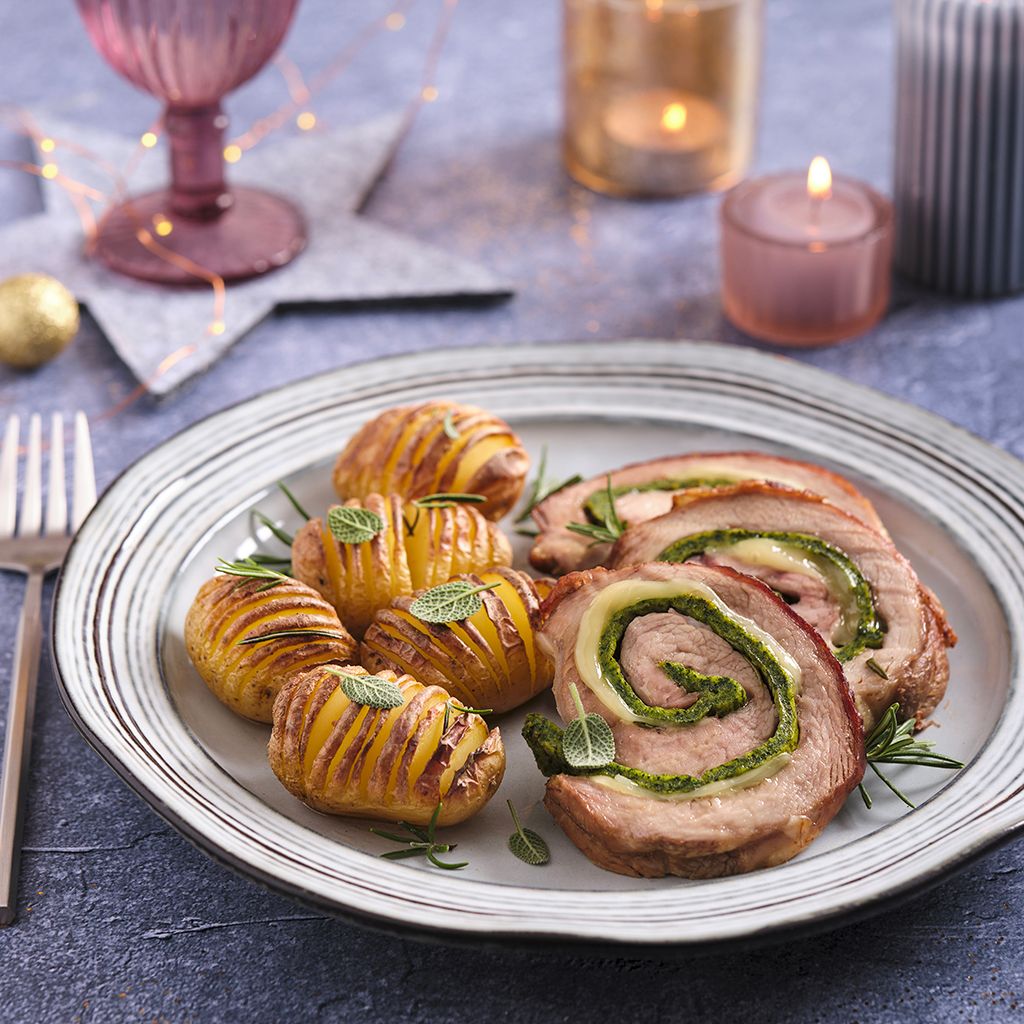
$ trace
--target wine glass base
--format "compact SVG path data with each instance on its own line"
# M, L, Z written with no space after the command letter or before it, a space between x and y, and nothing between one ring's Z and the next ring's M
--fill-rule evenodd
M230 282L264 274L287 264L306 246L305 220L299 210L285 199L262 190L235 186L231 191L231 206L213 220L191 219L171 212L171 193L166 189L131 198L108 212L99 223L91 253L115 271L136 278L165 284L192 285L208 283L207 275L214 274ZM141 231L146 231L145 241L139 241Z

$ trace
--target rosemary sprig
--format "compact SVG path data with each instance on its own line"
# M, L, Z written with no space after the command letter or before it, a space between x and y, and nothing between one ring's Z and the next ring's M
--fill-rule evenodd
M480 494L456 492L441 492L414 499L411 503L418 509L440 508L440 509L453 507L458 504L480 504L486 502L486 496Z
M280 639L294 638L298 637L331 639L342 641L349 639L345 634L335 631L312 628L275 631L248 637L236 641L236 645L253 645Z
M888 679L888 675L884 668L878 663L876 659L872 657L865 662L867 668L883 679Z
M290 548L293 542L294 537L277 525L274 521L258 510L254 510L253 515L260 523L268 528L274 537L278 539L281 543Z
M290 560L285 557L262 552L255 552L248 557L252 561L263 566L290 566Z
M524 508L515 521L518 524L526 521L536 506L552 495L566 488L582 481L582 476L578 473L559 481L548 479L546 475L548 449L546 443L542 448L537 474L530 486Z
M307 521L312 518L295 497L289 488L283 482L278 481L277 485L282 492L301 518Z
M592 544L601 543L613 543L625 532L625 525L619 516L615 507L614 494L611 482L611 476L607 475L606 491L608 512L599 523L580 523L574 522L567 524L567 529L573 532L591 539Z
M449 698L445 704L445 708L442 729L442 736L448 731L451 711L470 714L485 715L493 713L493 708L484 709L478 708L466 707L462 705L453 698Z
M371 827L370 832L385 839L404 844L404 848L386 852L380 855L383 859L396 860L419 856L425 856L430 863L439 868L446 870L456 870L468 865L468 862L451 863L440 860L436 854L450 852L455 849L457 844L441 843L436 840L436 827L443 803L439 800L426 830L403 821L398 822L399 827L405 830L407 836Z
M290 577L266 565L261 565L252 558L247 558L237 562L229 562L221 557L215 567L217 572L241 578L239 585L243 584L247 579L260 579L266 581L265 585L257 588L257 592L267 590L283 582L288 581Z
M901 723L897 719L898 704L893 702L866 740L866 753L868 765L883 783L905 804L912 809L916 806L877 766L881 764L908 764L952 770L964 768L963 762L933 752L934 742L916 739L913 735L915 720L911 718ZM871 808L872 800L864 785L860 783L859 790L867 808Z

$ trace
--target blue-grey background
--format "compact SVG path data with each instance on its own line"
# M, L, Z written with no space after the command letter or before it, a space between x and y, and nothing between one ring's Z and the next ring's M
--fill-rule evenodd
M48 664L42 667L18 925L0 932L0 1021L89 1021L389 1021L539 1021L760 1020L777 1022L994 1021L1012 1019L1024 1003L1021 903L1024 892L1024 848L1018 843L990 853L958 876L895 910L830 934L771 948L673 964L447 948L388 937L320 916L224 871L186 843L126 788L84 744L61 709ZM485 264L518 282L518 296L505 303L283 311L251 333L210 373L161 403L144 400L94 431L100 485L171 433L236 400L321 369L431 345L510 344L523 340L635 336L708 338L743 343L722 320L717 294L716 197L634 204L597 197L569 183L558 164L559 5L553 0L467 0L459 7L439 75L440 99L426 108L366 215ZM889 191L892 11L887 0L768 0L759 171L806 164L815 153ZM1024 448L1021 410L1023 299L964 305L900 285L888 320L861 341L797 357L930 408L1020 454ZM122 83L91 49L69 0L0 3L0 100L23 104L46 103L97 124L141 133L156 112L153 101ZM377 40L312 107L331 127L398 108L414 91L439 0L419 0L405 29ZM62 358L30 375L0 369L0 413L84 409L94 416L133 388L132 380L86 316L78 340ZM304 0L285 51L305 70L321 67L373 15L388 9L383 1ZM274 107L285 96L281 78L272 68L230 100L236 127ZM21 583L0 576L0 697L5 697ZM38 210L37 184L26 176L0 170L0 221ZM0 133L0 158L27 158L25 142Z

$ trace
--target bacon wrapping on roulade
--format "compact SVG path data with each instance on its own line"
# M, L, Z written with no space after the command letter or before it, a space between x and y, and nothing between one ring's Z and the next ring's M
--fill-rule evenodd
M529 555L532 564L540 570L557 574L607 564L611 544L594 542L568 528L570 523L597 523L606 517L609 476L616 513L625 524L634 525L670 512L675 496L693 489L726 486L749 480L771 482L815 493L885 534L885 529L871 502L844 477L813 464L760 452L725 452L721 453L694 453L633 464L557 491L534 508L531 514L540 532Z
M938 599L920 583L913 569L888 538L817 495L749 481L730 488L679 496L674 511L626 530L613 549L610 564L619 567L651 561L696 562L729 567L756 577L773 589L829 642L844 668L868 733L892 703L899 703L899 717L923 723L944 695L949 675L947 649L957 641Z
M540 639L555 663L554 691L560 715L567 722L577 718L575 691L587 713L597 713L612 727L615 759L601 766L575 767L562 744L563 729L537 714L528 717L523 732L548 780L544 804L572 841L597 865L620 873L648 877L671 875L698 878L734 874L783 863L818 836L863 777L865 757L861 723L841 668L821 638L764 584L728 569L695 564L651 563L612 571L598 569L565 576L545 602Z

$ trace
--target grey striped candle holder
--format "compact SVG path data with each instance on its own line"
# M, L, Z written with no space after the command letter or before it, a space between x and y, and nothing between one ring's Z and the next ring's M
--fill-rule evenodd
M913 279L940 290L964 296L991 297L1024 289L1024 0L897 0L897 83L894 202L895 206L895 261L897 269Z

